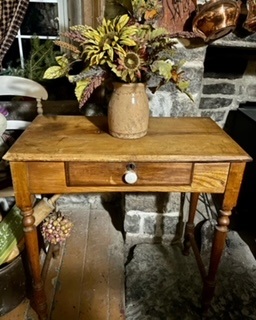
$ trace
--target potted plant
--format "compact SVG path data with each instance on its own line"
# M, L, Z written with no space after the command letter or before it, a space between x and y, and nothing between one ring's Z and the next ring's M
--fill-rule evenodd
M131 0L131 9L127 14L119 15L112 19L103 19L97 28L86 25L73 26L61 35L68 41L59 40L54 43L66 50L63 55L56 58L57 65L49 67L44 74L44 79L52 79L67 76L70 82L75 83L75 92L80 108L84 106L95 89L103 84L108 87L114 86L114 97L119 96L118 111L112 110L116 105L111 98L108 111L109 126L113 125L116 127L109 130L111 134L120 133L117 137L126 138L138 138L137 131L140 131L139 136L146 134L149 109L145 89L149 88L153 91L168 82L172 82L177 88L191 97L188 91L189 84L183 76L182 66L184 62L175 57L175 42L164 28L155 27L155 22L162 9L160 0L152 0L147 2L143 0ZM125 101L127 105L128 97L127 93L124 98L120 97L123 87L130 85L129 91L133 91L130 100L132 115L129 117L129 106L125 107L124 115L121 112L120 102ZM135 118L139 121L139 130L124 123L130 120L134 126ZM142 107L142 102L146 102L145 113L135 110L134 105ZM128 130L128 136L123 133L120 127L121 122ZM119 118L113 120L112 116L119 114ZM141 123L145 120L145 124Z
M23 256L25 255L24 244L24 237L21 212L15 204L6 214L0 224L0 293L1 297L0 306L0 317L12 310L27 296L28 279L26 277L27 267L23 262ZM63 216L60 212L53 211L56 202L60 195L56 194L49 199L45 198L39 201L34 208L35 225L41 225L41 230L43 238L46 244L56 245L65 241L70 235L73 225L71 221Z

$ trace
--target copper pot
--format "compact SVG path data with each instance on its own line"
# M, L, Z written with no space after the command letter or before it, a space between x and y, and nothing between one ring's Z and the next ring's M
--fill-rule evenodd
M235 29L239 15L241 11L241 6L242 2L239 0L238 1L232 0L212 0L207 2L200 7L199 11L193 20L193 32L198 36L204 39L205 42L207 42L218 39L226 35Z
M247 0L246 4L247 8L247 16L245 21L242 26L250 32L256 32L256 4L254 0Z

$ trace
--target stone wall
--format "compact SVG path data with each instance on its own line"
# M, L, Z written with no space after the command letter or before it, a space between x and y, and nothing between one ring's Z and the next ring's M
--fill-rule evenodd
M256 35L252 34L242 39L231 34L207 47L205 59L205 68L202 83L202 90L199 108L201 116L210 116L223 127L230 110L236 110L241 103L256 101L256 84L255 80L256 70L256 64L255 60L256 52Z
M150 100L151 116L174 116L178 117L187 116L205 116L210 117L214 120L223 128L230 110L236 110L240 104L249 101L256 101L256 63L255 59L256 53L256 34L249 34L242 38L232 33L216 41L210 45L206 45L196 46L191 49L184 49L182 44L179 45L180 54L187 60L186 69L188 75L191 83L191 91L196 101L193 103L180 93L174 92L166 88L162 91L156 93ZM184 213L180 208L180 194L174 193L168 195L164 194L155 194L124 195L125 199L125 229L128 239L132 242L140 241L147 242L151 242L174 241L182 235L182 227L186 218L186 212L188 207L189 195L186 195L186 199ZM203 198L199 205L205 213L206 203Z

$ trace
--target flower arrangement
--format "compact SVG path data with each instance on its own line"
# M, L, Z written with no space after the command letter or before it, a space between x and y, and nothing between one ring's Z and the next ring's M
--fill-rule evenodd
M162 9L161 1L157 0L131 0L127 13L117 16L112 19L103 19L97 28L86 25L71 26L69 30L61 35L68 41L58 40L54 43L64 49L65 53L61 56L56 57L57 65L49 67L44 74L44 79L52 79L67 76L70 82L75 83L75 92L80 108L84 105L90 97L94 90L101 85L115 81L127 83L134 83L139 82L148 83L153 76L157 85L154 85L154 90L168 82L174 83L178 90L184 92L192 99L188 91L189 82L183 79L183 72L181 68L185 61L175 62L175 42L164 28L159 28L155 27L155 22Z

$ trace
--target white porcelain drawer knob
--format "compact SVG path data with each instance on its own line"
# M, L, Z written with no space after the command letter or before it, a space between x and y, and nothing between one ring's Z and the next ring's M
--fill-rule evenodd
M124 178L125 182L129 184L133 184L137 182L138 178L136 172L132 170L127 170L124 176Z

